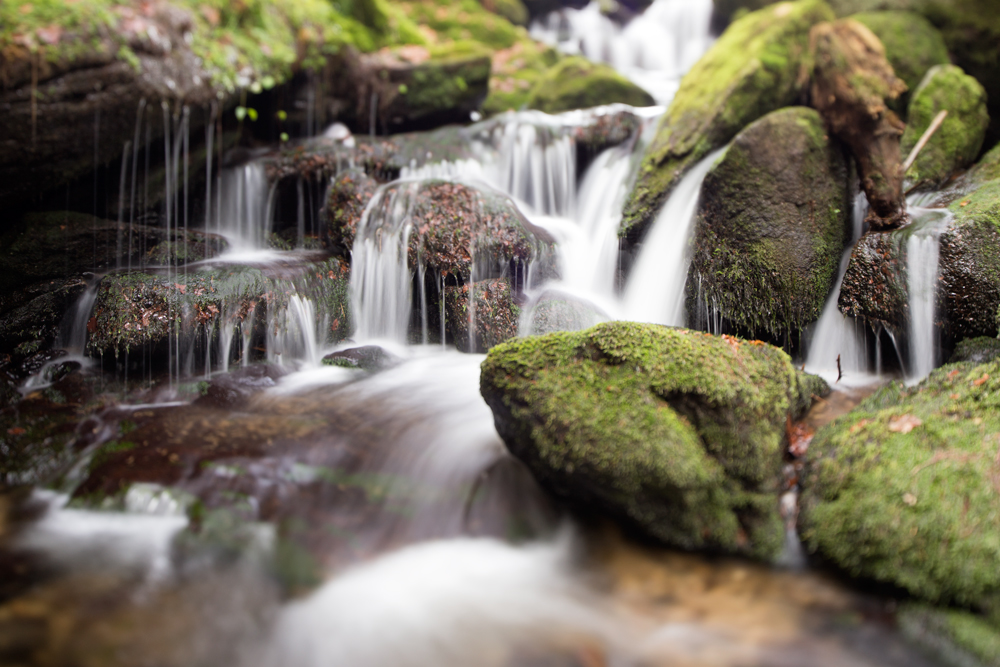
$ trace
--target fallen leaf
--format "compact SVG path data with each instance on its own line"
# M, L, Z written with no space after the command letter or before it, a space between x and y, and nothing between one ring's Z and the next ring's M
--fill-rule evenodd
M921 419L909 414L904 414L890 419L888 427L890 431L905 434L909 433L915 428L923 424Z
M19 427L12 427L6 430L9 435L18 436L22 435L27 432L25 428Z
M960 398L960 394L956 393L952 393L949 397L953 400L957 400Z
M907 505L912 507L916 505L918 501L916 496L910 493L905 493L903 496L903 500Z
M850 427L849 431L851 434L855 433L871 423L869 419L862 419Z
M51 25L36 29L36 34L41 41L45 44L52 45L57 44L60 40L63 30L61 26L55 25Z
M175 282L175 286L178 291L182 294L186 294L186 292L187 286L182 284L176 283Z
M957 370L953 370L947 374L948 379L954 379L960 372Z
M977 387L982 385L988 380L990 376L985 372L982 377L972 382L972 384Z

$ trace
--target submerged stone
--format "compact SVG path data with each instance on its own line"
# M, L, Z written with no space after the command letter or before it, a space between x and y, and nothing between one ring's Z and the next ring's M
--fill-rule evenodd
M722 316L742 330L784 341L818 319L836 278L840 256L846 244L851 209L847 161L841 145L827 136L819 113L804 107L793 107L770 113L742 130L704 180L695 225L694 250L689 279L689 319L694 321L701 298L717 305Z
M474 310L470 311L469 284L445 289L445 308L448 331L457 349L467 352L486 352L501 343L517 336L520 309L514 302L509 280L503 278L472 283ZM472 332L470 337L470 318Z
M523 461L546 489L578 506L600 510L623 520L658 540L682 548L748 555L767 560L776 559L784 540L784 527L778 511L778 494L788 417L808 405L815 387L796 371L783 351L765 344L654 325L612 321L581 332L564 332L507 342L491 350L482 366L481 393L493 411L496 428L512 453Z
M581 56L564 59L548 71L537 81L527 101L528 108L536 109L552 114L578 109L584 109L608 104L619 103L637 107L651 106L656 103L650 94L607 65L592 62Z
M638 239L683 175L710 152L725 145L746 125L767 113L795 103L805 84L800 75L809 54L809 31L814 24L833 19L833 12L823 0L799 0L795 2L783 2L746 15L733 23L712 47L684 77L677 93L660 123L656 136L644 155L638 178L626 204L621 233L633 241Z
M367 345L334 352L323 357L322 363L326 365L343 367L352 369L356 368L368 371L374 371L383 369L397 362L397 357L388 352L384 348L374 345Z
M940 187L954 174L972 164L980 152L989 121L986 105L987 93L978 82L954 65L939 65L930 70L914 93L909 106L908 124L902 138L902 152L908 155L940 111L947 110L949 114L923 148L906 174L907 180L912 183L911 187L933 189Z
M1000 362L978 365L968 362L946 365L932 372L924 382L908 389L896 381L874 393L855 410L821 429L811 442L802 481L799 524L806 548L853 576L890 584L927 601L973 607L992 613L1000 612L1000 514L997 510L1000 474Z

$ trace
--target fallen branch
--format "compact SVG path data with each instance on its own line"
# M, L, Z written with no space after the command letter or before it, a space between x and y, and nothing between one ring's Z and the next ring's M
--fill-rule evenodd
M907 172L915 161L921 151L932 136L944 121L948 114L948 110L941 110L937 115L914 147L901 168L903 175Z

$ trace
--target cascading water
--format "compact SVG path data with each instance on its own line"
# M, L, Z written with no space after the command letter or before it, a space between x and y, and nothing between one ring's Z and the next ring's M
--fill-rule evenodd
M267 236L270 231L271 216L268 206L268 182L265 170L260 162L250 162L241 166L222 170L219 199L217 206L218 216L216 223L216 231L227 239L232 253L236 253L260 250L266 247Z
M915 384L926 377L936 367L938 348L935 321L937 298L938 266L940 236L951 219L951 214L945 209L932 210L909 207L913 223L906 244L906 259L908 302L910 319L909 332L909 364L907 369L907 383Z
M531 34L538 40L552 44L567 53L580 53L592 60L606 62L652 94L659 105L668 103L678 88L680 79L711 45L710 25L713 6L712 0L655 0L640 16L623 27L602 13L604 5L595 0L582 9L563 8L531 24Z

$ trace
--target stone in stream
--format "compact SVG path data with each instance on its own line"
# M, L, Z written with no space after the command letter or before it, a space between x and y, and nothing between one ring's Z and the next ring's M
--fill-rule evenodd
M1000 361L986 363L962 362L943 366L918 385L908 388L894 381L865 400L855 410L819 430L810 445L801 481L799 528L808 550L854 577L896 586L914 597L938 604L951 604L991 614L1000 628L1000 514Z
M864 25L878 37L885 50L885 54L895 73L906 85L908 90L900 95L897 99L888 101L889 108L905 117L912 93L918 88L928 70L937 65L949 65L948 50L939 31L924 17L913 11L871 11L855 14L849 17ZM904 147L903 154L907 152Z
M367 175L364 170L355 168L338 175L332 182L328 192L324 211L326 223L326 240L329 247L346 254L350 252L353 245L357 227L365 208L375 193L379 182Z
M749 14L735 21L685 76L642 160L639 176L625 206L621 234L634 242L642 236L664 202L686 172L709 153L725 145L746 125L767 113L795 103L801 97L805 83L800 69L809 56L809 31L814 24L834 19L832 11L823 0L799 0L774 5Z
M496 427L511 453L524 462L544 487L575 506L602 511L667 544L686 549L747 555L766 560L776 559L784 541L784 528L777 506L788 420L808 408L814 395L824 393L825 382L795 370L785 352L766 344L653 325L612 321L581 332L565 332L511 341L491 350L482 366L481 393L493 411Z
M979 154L989 122L986 104L987 98L986 92L978 82L954 65L941 65L930 69L913 95L909 105L908 124L902 137L901 146L904 156L911 151L939 112L947 109L948 115L923 148L905 175L912 188L933 189L939 188L955 173L971 165Z
M862 24L851 19L843 19L832 23L822 23L813 27L810 33L810 49L814 64L810 94L813 104L821 114L830 132L846 143L855 158L863 190L870 204L870 212L867 220L873 229L890 229L898 227L905 221L906 208L902 187L900 140L905 126L887 105L887 100L895 99L906 90L906 84L895 75L879 39Z
M818 319L838 273L839 259L847 242L851 203L847 162L842 145L827 136L822 119L814 109L793 106L767 115L742 130L704 180L695 224L693 256L688 281L688 321L696 321L702 300L715 304L721 316L741 330L783 342L797 338L802 329Z
M375 371L384 369L398 362L398 358L381 347L374 345L367 345L339 351L329 354L323 357L322 363L326 365L335 366L352 369L356 368L367 371Z
M0 352L13 354L16 359L23 359L39 351L50 348L60 334L60 328L68 311L87 288L86 282L79 278L45 281L17 289L0 300Z
M655 101L650 94L607 65L592 62L581 56L564 59L539 78L527 101L527 107L552 114L578 109L584 109L608 104L619 103L637 107L653 106Z
M474 300L475 305L473 339L470 346L470 323L469 284L445 288L445 308L448 331L456 348L462 351L480 353L485 352L503 342L517 336L520 309L514 302L509 281L504 278L499 279L479 281L473 284Z

